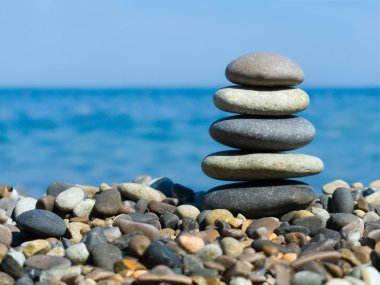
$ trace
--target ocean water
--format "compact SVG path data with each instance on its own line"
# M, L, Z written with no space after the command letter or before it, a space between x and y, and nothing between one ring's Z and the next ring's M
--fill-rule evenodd
M12 185L36 197L44 193L49 183L56 181L96 185L102 182L129 182L135 175L146 174L154 177L166 176L197 191L203 191L224 183L204 176L200 168L201 160L208 154L228 148L218 144L211 139L208 133L209 126L213 121L230 114L217 110L213 105L212 96L216 89L139 89L117 90L0 90L0 184ZM325 162L325 170L321 174L300 180L310 183L318 193L323 184L339 178L351 183L360 181L366 184L380 177L380 89L306 89L311 99L311 107L299 114L312 122L317 130L317 135L312 144L292 152L316 155Z

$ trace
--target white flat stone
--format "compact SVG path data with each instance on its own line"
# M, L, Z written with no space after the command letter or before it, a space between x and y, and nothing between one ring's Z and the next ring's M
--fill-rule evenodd
M310 100L306 92L298 88L248 88L236 86L222 88L216 92L213 98L215 106L223 111L240 114L273 116L290 115L303 111L309 106Z

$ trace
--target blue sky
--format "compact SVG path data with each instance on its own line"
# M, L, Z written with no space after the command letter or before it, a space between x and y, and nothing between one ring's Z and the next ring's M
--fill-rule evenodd
M305 86L380 86L380 1L258 1L246 0L232 1L216 0L174 1L80 0L42 0L6 1L0 0L0 87L170 87L219 86L228 84L224 76L224 70L229 61L242 54L255 51L270 51L287 55L301 65L305 73Z

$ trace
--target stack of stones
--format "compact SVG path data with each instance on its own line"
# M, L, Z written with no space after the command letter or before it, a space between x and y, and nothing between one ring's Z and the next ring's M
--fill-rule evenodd
M303 71L295 62L283 56L270 53L255 53L242 56L232 61L226 68L226 76L229 81L241 85L223 88L217 91L214 97L214 105L223 111L240 114L235 116L223 118L213 123L210 127L210 134L213 139L222 144L237 149L215 153L208 156L202 161L202 168L205 174L215 179L231 181L247 181L245 182L220 186L210 190L204 197L203 204L204 209L227 209L236 214L240 213L249 218L255 218L267 216L278 216L293 210L305 209L314 199L314 192L309 185L297 181L285 179L314 175L323 170L323 162L318 158L310 155L287 153L282 152L300 148L311 142L315 135L315 128L308 120L292 114L305 110L309 104L309 97L302 89L291 87L303 83Z

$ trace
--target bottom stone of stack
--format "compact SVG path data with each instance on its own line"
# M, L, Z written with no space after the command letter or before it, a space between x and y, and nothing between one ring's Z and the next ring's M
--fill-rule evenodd
M235 215L240 213L247 218L257 218L269 216L279 216L291 211L305 209L314 200L315 196L312 187L302 182L291 180L279 180L267 182L247 182L230 184L216 187L208 191L203 200L203 207L205 210L220 209L226 209L230 211Z

